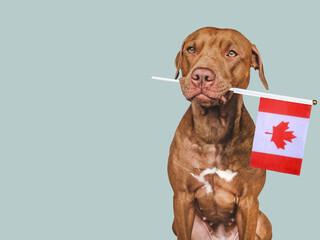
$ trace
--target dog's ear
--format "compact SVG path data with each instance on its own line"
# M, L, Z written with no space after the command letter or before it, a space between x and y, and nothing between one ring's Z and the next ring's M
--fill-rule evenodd
M254 44L251 47L252 51L252 55L251 68L252 66L255 70L259 70L259 74L261 81L266 89L268 90L269 89L268 84L265 78L263 66L261 59L260 53L259 52Z
M182 44L181 49L178 53L175 60L175 64L177 71L176 69L175 79L177 79L179 75L179 72L181 68L182 57L183 55L183 50L185 43L186 39L185 39Z
M182 57L180 53L182 51L179 51L175 59L175 64L176 68L175 79L177 79L179 75L179 71L181 67L181 61Z

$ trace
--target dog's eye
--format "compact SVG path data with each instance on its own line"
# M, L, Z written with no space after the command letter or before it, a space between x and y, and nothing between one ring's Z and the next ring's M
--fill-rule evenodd
M229 57L236 57L238 55L234 50L230 50L228 54L226 55Z
M195 48L193 47L188 47L187 50L189 53L194 53L195 52Z

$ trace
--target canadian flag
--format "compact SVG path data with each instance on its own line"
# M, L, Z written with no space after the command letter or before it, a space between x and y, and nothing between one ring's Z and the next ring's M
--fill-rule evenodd
M300 173L305 144L311 109L311 105L264 98L260 98L260 102L252 151L250 166L252 167L299 175Z

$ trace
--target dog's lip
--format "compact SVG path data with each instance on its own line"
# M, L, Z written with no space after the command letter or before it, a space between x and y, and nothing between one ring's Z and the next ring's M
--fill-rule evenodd
M197 97L200 96L204 96L210 99L216 99L214 98L213 98L201 92L197 94L192 97L192 99Z
M231 95L229 94L232 93L228 90L223 94L222 95L219 100L219 103L224 104L229 100Z
M232 98L233 92L229 90L228 89L224 95L223 95L226 99L226 103L229 99L230 101L231 96Z
M196 99L203 101L214 101L218 100L217 98L213 98L203 93L200 93L195 95L189 100L193 101L191 100Z
M229 100L232 94L232 90L231 92L228 88L228 90L221 91L221 92L225 92L219 97L211 97L207 95L202 92L196 94L187 100L193 101L191 100L195 100L193 99L199 100L203 102L210 102L214 103L219 101L219 103L224 104Z

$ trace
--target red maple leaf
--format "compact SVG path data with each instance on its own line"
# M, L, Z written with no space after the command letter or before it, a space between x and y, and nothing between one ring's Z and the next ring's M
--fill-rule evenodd
M287 142L292 142L291 140L297 137L293 135L293 132L295 131L285 131L290 128L288 126L289 122L283 122L282 120L282 122L277 125L278 126L273 126L273 133L265 132L267 134L272 134L271 142L272 141L273 141L278 149L281 148L281 149L285 149L284 147L286 144L284 140L289 141Z

